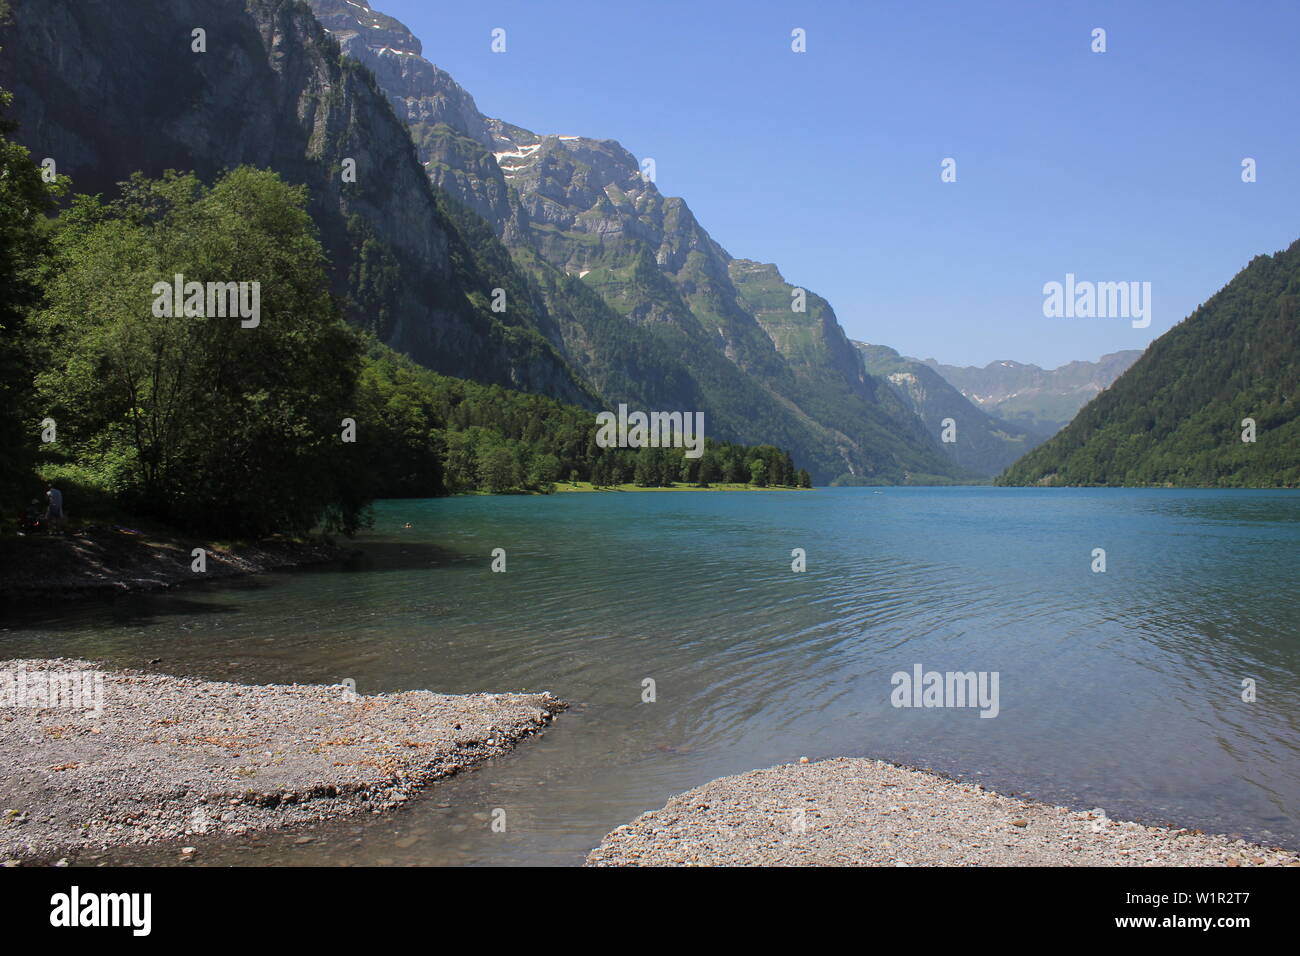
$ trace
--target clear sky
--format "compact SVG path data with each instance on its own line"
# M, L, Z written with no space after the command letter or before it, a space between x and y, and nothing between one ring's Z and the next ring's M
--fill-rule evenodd
M370 0L372 6L405 22L424 43L424 54L466 86L483 112L535 131L616 139L639 158L654 157L660 191L684 197L701 223L732 255L776 263L788 281L826 296L850 336L956 365L1008 358L1050 366L1144 345L1187 315L1258 254L1276 252L1300 237L1300 125L1295 104L1300 75L1300 2L1100 2L989 2L656 0L652 3L564 0ZM1045 318L1043 285L1068 273L1082 280L1151 282L1152 323L1140 330L1123 318ZM490 52L490 31L506 29L507 53ZM955 158L957 182L940 182L941 161ZM806 30L807 53L791 52L793 28ZM1257 182L1241 182L1244 157L1257 161ZM1105 28L1107 52L1092 53L1092 30Z

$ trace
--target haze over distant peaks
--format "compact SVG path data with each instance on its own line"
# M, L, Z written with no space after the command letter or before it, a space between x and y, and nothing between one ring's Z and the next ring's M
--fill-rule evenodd
M930 358L923 363L936 371L980 408L1045 438L1059 430L1088 402L1111 384L1142 356L1142 350L1123 350L1103 355L1098 361L1073 361L1054 369L1046 370L1036 365L1009 360L994 361L983 367L945 365Z

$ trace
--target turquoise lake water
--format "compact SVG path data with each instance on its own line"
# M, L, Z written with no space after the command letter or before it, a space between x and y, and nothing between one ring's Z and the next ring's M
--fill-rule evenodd
M807 757L866 755L932 768L1010 792L1150 822L1170 822L1300 848L1300 493L1279 491L1045 490L983 488L818 489L810 492L620 493L381 502L361 560L347 567L267 575L233 584L77 605L0 625L0 656L81 656L130 667L161 657L160 672L255 683L355 681L361 694L422 687L442 692L549 690L574 704L552 729L478 771L442 782L404 812L324 825L311 845L293 845L296 834L227 840L203 850L206 864L577 864L607 831L686 789L723 775ZM923 670L998 673L999 713L989 720L971 708L901 708L891 705L892 676ZM171 862L171 847L111 855L113 862ZM488 819L495 808L507 810L507 832L492 833ZM506 549L507 573L490 571L492 549ZM806 550L807 571L790 570L794 548ZM1257 700L1242 701L1242 680L1255 680ZM655 680L656 702L641 702L646 678ZM1092 571L1096 548L1106 551L1106 572Z

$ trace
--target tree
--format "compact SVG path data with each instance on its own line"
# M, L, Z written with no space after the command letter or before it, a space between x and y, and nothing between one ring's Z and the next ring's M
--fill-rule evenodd
M443 461L448 457L447 440L433 396L422 380L403 365L374 358L383 347L371 339L369 354L362 368L357 405L357 445L367 466L368 488L375 497L429 497L448 493Z
M39 436L38 421L46 416L34 403L29 313L39 300L36 270L48 251L45 217L50 210L52 200L67 183L46 184L26 149L7 138L17 125L2 115L12 102L12 94L0 89L0 501L10 502L29 496L35 447ZM8 12L0 0L0 24Z
M1218 487L1271 487L1300 485L1300 341L1295 332L1300 321L1300 244L1299 240L1281 252L1256 257L1226 285L1148 347L1141 359L1081 410L1064 429L1011 465L996 481L1005 485L1160 485ZM1245 417L1256 422L1255 443L1241 440Z
M699 460L698 474L698 487L705 488L710 486L711 481L715 480L718 472L715 454L710 450L706 450Z
M484 431L478 428L464 430L454 430L448 433L446 441L446 453L444 459L444 474L448 492L453 494L473 491L479 487L478 455L478 444Z
M492 441L479 448L478 455L478 467L481 485L486 490L495 494L505 493L515 488L517 484L516 475L516 460L511 448L502 442Z
M684 455L682 457L678 478L681 482L689 484L696 482L699 469L699 464L700 460L696 458L691 458Z
M243 167L226 173L208 188L191 175L167 174L155 181L136 174L111 206L81 195L59 221L47 309L39 318L47 350L37 382L45 406L55 410L72 452L125 501L183 531L228 537L307 532L319 525L351 534L363 520L366 499L365 462L354 444L343 443L343 419L357 416L360 341L341 318L327 290L323 251L308 213L305 189L286 185L274 172ZM178 274L196 283L238 283L250 316L219 317L206 285L177 315L171 295L158 292Z
M744 460L744 448L739 449L735 447L727 447L725 461L724 480L729 483L738 483L746 481L748 476L748 469Z
M636 485L643 487L653 487L659 483L658 465L654 455L657 450L646 447L642 447L636 455L633 480Z
M529 462L526 483L529 488L549 492L554 490L554 485L559 479L561 472L561 464L559 460L554 454L545 453L531 455Z
M758 487L767 487L767 470L764 462L760 459L755 459L750 465L750 483Z

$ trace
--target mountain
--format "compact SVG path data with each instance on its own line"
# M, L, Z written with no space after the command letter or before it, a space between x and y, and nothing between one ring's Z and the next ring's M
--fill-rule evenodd
M914 413L920 417L932 435L942 436L947 419L952 421L954 442L941 442L940 446L961 467L977 475L990 477L998 474L1042 440L1026 429L989 414L978 407L926 363L902 356L895 350L885 346L854 342L867 372L886 381Z
M38 158L53 157L78 191L109 194L135 171L193 170L205 180L241 163L271 169L304 188L330 264L331 284L350 320L437 372L545 395L594 410L621 402L643 409L703 411L709 436L749 445L768 443L787 449L822 484L842 475L868 482L952 480L964 474L891 387L866 373L827 302L786 282L775 267L731 257L696 220L683 199L663 196L632 155L614 141L544 134L482 115L465 89L423 57L421 44L401 23L357 0L314 0L312 7L284 0L134 0L128 18L112 0L14 0L12 23L3 28L0 85L15 92L16 138ZM206 49L194 50L192 30L203 28ZM795 294L806 294L806 311L792 309ZM355 182L344 175L355 160Z
M733 257L708 235L683 199L663 196L632 154L614 140L537 133L519 125L484 116L451 76L424 58L422 46L406 27L360 0L309 0L344 52L369 67L399 116L404 117L428 177L463 209L485 220L538 287L570 360L607 400L654 408L675 407L704 410L711 434L743 443L769 442L788 448L822 482L840 475L883 482L961 475L921 423L887 386L865 373L828 303L808 292L806 312L792 311L794 288L772 267Z
M1091 401L1058 435L1017 462L999 479L1002 484L1083 485L1136 485L1294 487L1300 483L1300 247L1299 240L1283 252L1259 256L1195 312L1151 344L1140 359L1111 386ZM1242 441L1247 417L1255 422L1255 442Z
M167 169L193 170L206 179L240 163L273 168L287 180L307 187L312 215L332 264L332 284L350 318L433 370L545 394L594 408L596 393L563 355L559 334L522 274L504 275L475 250L423 173L406 129L366 70L339 55L338 46L304 6L279 0L133 0L129 17L114 0L13 0L13 22L3 29L0 86L15 93L13 116L21 125L15 137L39 159L51 156L80 192L107 193L137 170L155 177ZM491 289L510 289L508 313L490 311ZM206 52L193 51L191 29L205 29ZM356 160L356 183L343 182L343 159Z
M979 407L1044 439L1058 431L1089 401L1114 381L1140 358L1142 350L1126 350L1105 355L1096 362L1075 361L1053 370L1045 370L1035 365L1008 361L995 361L982 368L943 365L930 358L924 362Z

